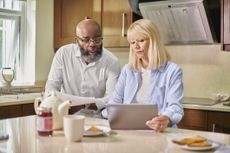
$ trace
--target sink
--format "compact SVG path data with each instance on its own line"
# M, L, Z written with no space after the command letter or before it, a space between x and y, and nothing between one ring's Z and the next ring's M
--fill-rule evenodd
M215 101L211 100L213 99L207 98L200 98L188 97L184 97L182 102L183 104L187 104L202 105L211 106L216 104L219 102Z
M223 106L230 106L230 101L225 101L227 102L223 102Z

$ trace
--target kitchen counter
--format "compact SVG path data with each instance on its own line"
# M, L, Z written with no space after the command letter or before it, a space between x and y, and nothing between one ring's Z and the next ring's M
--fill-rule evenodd
M184 108L193 109L202 110L217 111L226 112L230 112L230 106L223 106L223 103L217 103L217 104L210 106L195 104L183 104Z
M203 98L191 98L185 97L183 103L184 108L193 109L204 110L217 111L226 112L230 112L230 106L223 106L223 104L221 103L217 103L215 104L211 99ZM26 93L26 94L8 95L4 95L0 96L0 107L3 106L15 105L20 104L25 104L34 103L34 99L42 96L42 93Z
M230 112L230 106L223 106L223 102L215 102L211 99L205 98L198 98L184 97L183 102L183 104L184 108L193 109L202 110L217 111L226 112Z
M22 104L27 104L34 103L35 98L43 96L42 95L42 93L24 93L26 94L21 94L5 95L1 95L0 98L0 107L3 106L15 105Z
M134 130L120 130L112 131L110 135L97 137L84 137L82 142L70 142L65 139L64 135L62 130L54 131L53 136L47 137L42 137L37 135L36 128L36 116L26 116L28 117L23 117L4 120L0 120L0 130L5 131L9 134L9 140L0 143L0 152L30 153L56 153L54 152L67 153L121 153L119 152L126 153L155 153L164 152L177 153L181 153L192 152L190 151L184 150L177 145L172 143L172 139L180 137L187 137L193 135L200 135L221 144L217 150L226 145L230 145L230 135L212 132L204 132L192 130L173 129L171 128L166 129L166 131L162 133L157 133L151 130L142 130L138 131ZM84 124L90 125L91 124L98 125L107 126L109 125L107 120L87 118ZM202 151L202 153L211 153L216 150L210 150L208 151Z

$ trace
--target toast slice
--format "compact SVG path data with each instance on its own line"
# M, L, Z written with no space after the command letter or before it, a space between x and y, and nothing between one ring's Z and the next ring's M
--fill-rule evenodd
M92 126L86 131L88 132L92 132L99 133L97 132L102 132L104 131L100 129L93 125L94 126Z
M181 145L187 145L195 143L200 143L206 141L207 141L207 139L201 136L192 136L194 137L189 137L178 140L173 140L174 143Z
M208 141L205 141L201 142L197 142L189 144L187 145L190 147L210 147L211 145L212 144L208 143Z

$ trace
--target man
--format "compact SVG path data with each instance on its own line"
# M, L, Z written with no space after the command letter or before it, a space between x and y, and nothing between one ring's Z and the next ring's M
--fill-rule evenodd
M103 47L102 39L102 32L99 24L95 20L91 19L87 19L80 21L76 28L75 44L69 44L62 47L55 54L51 68L45 88L46 96L50 95L54 91L57 97L63 100L71 100L73 103L73 105L87 104L91 103L95 103L98 109L99 110L105 107L105 105L108 100L109 96L113 91L118 78L120 72L120 68L118 60L113 54Z

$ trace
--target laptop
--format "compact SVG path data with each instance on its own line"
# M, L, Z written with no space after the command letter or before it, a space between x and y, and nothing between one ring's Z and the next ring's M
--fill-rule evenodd
M108 118L110 125L111 129L118 130L142 130L151 129L146 125L146 121L150 120L158 114L157 107L157 105L155 104L108 104L107 107Z

